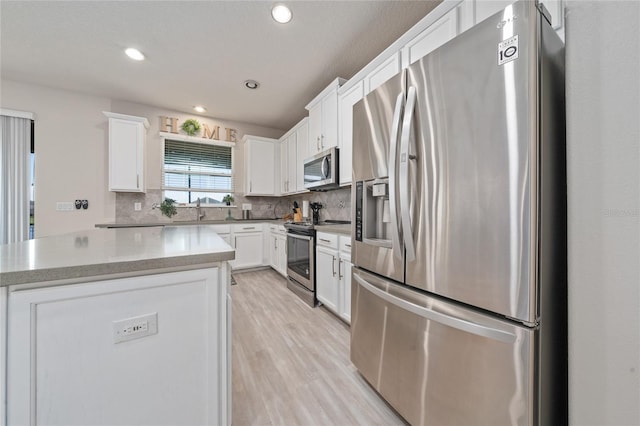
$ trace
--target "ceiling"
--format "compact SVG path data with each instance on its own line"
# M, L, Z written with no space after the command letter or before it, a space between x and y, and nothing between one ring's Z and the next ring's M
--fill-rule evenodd
M286 130L306 115L305 105L337 77L350 78L438 4L441 0L417 1L286 1L293 13L293 20L284 26L271 19L270 9L274 2L264 1L14 1L1 0L0 5L0 71L3 79L65 89L194 114L193 105L203 105L208 109L204 116L250 123ZM122 53L126 47L137 47L148 59L140 63L131 60ZM248 79L255 79L261 84L257 90L246 89L242 83Z

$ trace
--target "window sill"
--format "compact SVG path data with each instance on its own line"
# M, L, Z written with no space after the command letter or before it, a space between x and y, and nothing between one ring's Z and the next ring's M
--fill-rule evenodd
M200 208L237 208L237 206L236 205L216 204L202 204L201 203ZM197 208L196 204L175 204L176 209L177 208Z

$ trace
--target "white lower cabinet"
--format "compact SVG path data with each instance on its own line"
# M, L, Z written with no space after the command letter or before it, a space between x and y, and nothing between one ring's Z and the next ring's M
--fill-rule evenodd
M316 258L316 298L346 322L350 324L351 312L351 256L350 251L351 241L349 236L318 232L317 235Z
M341 251L339 254L339 263L338 267L339 271L339 276L340 300L338 314L345 321L350 324L351 320L351 270L352 266L351 259L351 255L350 250L348 253ZM350 237L346 237L340 236L340 239L345 238L349 240L349 251L350 249Z
M270 244L270 252L269 265L276 271L285 277L287 276L287 263L286 244L287 246L285 228L281 225L270 225L270 232L269 236Z
M80 425L152 424L156 425L187 424L195 425L230 424L230 326L228 268L224 263L212 268L38 288L14 286L8 288L8 307L7 400L6 423L12 425L69 424ZM149 331L130 335L137 326Z
M6 339L7 319L7 287L0 287L0 426L6 426L5 404L6 398L5 392L6 377L6 359L7 343Z
M337 250L318 245L316 249L316 295L317 299L333 312L337 312L338 308L338 279L337 268L338 254Z
M263 266L263 237L262 224L242 224L242 225L232 225L233 235L233 242L232 246L235 248L235 260L230 262L233 270Z

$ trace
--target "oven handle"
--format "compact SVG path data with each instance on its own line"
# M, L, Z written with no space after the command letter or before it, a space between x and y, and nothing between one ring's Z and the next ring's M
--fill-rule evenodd
M290 237L294 238L308 241L312 241L313 237L311 236L300 235L291 233L288 233L287 236Z

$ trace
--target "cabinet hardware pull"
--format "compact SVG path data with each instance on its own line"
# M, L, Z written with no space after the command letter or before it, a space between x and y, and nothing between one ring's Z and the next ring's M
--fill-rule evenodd
M250 191L248 192L252 192L252 181L250 181Z
M139 176L137 173L136 178L136 188L140 189L138 188L140 188L139 181Z
M332 256L332 273L335 278L336 273L335 270L335 260L336 260L335 256Z
M319 152L320 148L320 136L318 136L316 140L317 142L317 149Z
M321 135L321 148L324 148L324 135Z
M341 266L343 262L342 259L339 259L338 266L338 273L339 279L342 279L343 277L343 275L341 271Z
M241 229L246 230L255 229L255 227L244 227Z
M351 248L351 244L345 244L345 246Z
M327 243L331 243L331 241L327 239L319 238L319 240Z

